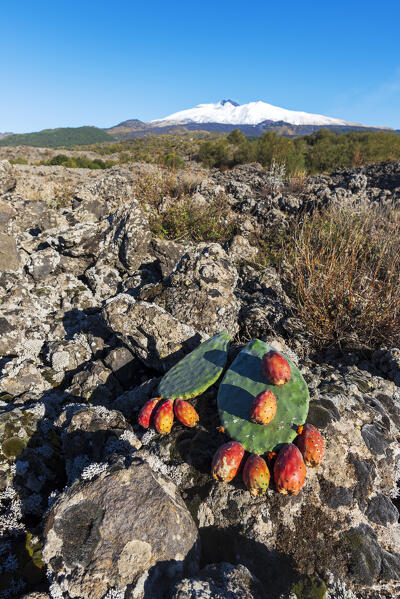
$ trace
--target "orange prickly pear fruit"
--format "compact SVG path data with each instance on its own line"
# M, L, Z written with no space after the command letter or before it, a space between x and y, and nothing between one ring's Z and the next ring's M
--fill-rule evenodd
M244 449L240 442L231 441L219 447L214 456L212 462L212 474L215 479L220 482L230 482L236 476L244 455Z
M323 438L317 429L312 424L306 424L298 428L298 436L295 441L295 442L303 457L305 464L313 467L319 464L323 459L325 450Z
M266 425L274 419L277 409L277 401L275 395L271 391L267 390L258 394L255 398L253 402L251 410L250 419L254 422L261 425Z
M158 398L153 398L147 401L141 409L139 413L138 421L143 427L147 429L152 423L157 405L161 398L157 397Z
M274 479L277 490L282 494L297 495L303 486L305 481L306 473L306 469L301 452L295 445L289 443L284 445L278 454L274 467Z
M272 350L262 356L262 371L264 375L271 384L278 385L283 385L290 380L291 374L290 366L286 359L281 354L274 350Z
M265 460L257 454L251 454L245 464L243 471L243 480L246 487L252 496L260 496L265 494L269 485L270 473Z
M169 434L171 430L173 423L174 416L173 407L173 399L166 399L159 406L155 414L154 421L155 426L157 431L162 434Z
M176 399L174 403L174 411L177 418L181 423L188 427L194 427L197 423L199 419L198 413L192 405L188 402L182 399Z

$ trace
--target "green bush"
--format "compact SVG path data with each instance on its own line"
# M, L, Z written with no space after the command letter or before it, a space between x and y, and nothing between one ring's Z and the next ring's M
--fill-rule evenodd
M67 155L63 154L58 154L51 159L47 161L43 161L42 164L49 165L65 165L66 162L68 162L69 158Z
M173 153L169 153L164 156L164 165L168 168L172 170L181 169L185 168L186 164L183 158L180 156Z
M18 157L14 159L9 159L10 164L16 164L27 165L28 163L27 159L23 157Z
M58 154L47 161L41 161L39 164L49 166L53 165L62 166L69 168L77 168L100 169L106 169L113 166L118 163L110 160L104 161L98 158L92 160L86 156L72 156L70 157L64 154Z

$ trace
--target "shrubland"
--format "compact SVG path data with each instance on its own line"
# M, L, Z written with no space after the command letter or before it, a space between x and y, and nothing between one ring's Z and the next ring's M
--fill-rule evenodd
M228 135L215 140L208 140L200 144L198 158L205 166L220 168L230 168L239 164L257 162L267 167L271 166L273 162L284 165L288 175L293 176L304 170L307 174L328 173L338 168L353 167L376 162L400 160L400 135L388 132L353 132L336 134L328 130L323 129L309 135L292 138L278 136L276 132L266 132L258 138L247 138L242 132L235 130Z
M293 302L293 313L301 322L314 348L324 350L332 348L368 350L377 347L398 345L400 336L400 208L391 203L385 205L378 202L349 201L340 203L333 203L324 207L307 204L307 211L299 212L289 227L279 228L273 233L260 230L249 238L258 251L257 259L248 259L248 264L260 270L273 265L279 272L286 292ZM203 241L228 242L240 229L240 219L231 209L223 193L200 205L194 193L199 180L194 174L181 177L162 169L158 175L144 175L137 180L135 194L148 214L153 235L166 239L184 240L196 243Z
M119 153L119 163L126 163L140 161L167 166L170 170L175 170L195 161L199 162L205 167L226 170L238 165L256 162L268 168L275 164L283 167L287 175L292 178L319 173L329 173L336 169L360 166L378 162L400 160L400 136L394 132L373 131L338 133L322 129L310 135L295 137L280 136L275 132L267 132L259 137L246 137L244 133L236 129L227 135L215 133L195 132L188 134L149 135L145 137L126 140L112 144L100 144L86 147L103 155Z

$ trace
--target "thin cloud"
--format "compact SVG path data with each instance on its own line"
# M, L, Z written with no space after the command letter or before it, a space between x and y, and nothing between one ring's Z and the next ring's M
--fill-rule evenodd
M337 105L335 110L335 114L340 114L347 120L373 126L383 126L400 127L400 67L398 67L390 78L382 82L376 88L365 90L358 90L337 99ZM397 123L393 122L395 119Z

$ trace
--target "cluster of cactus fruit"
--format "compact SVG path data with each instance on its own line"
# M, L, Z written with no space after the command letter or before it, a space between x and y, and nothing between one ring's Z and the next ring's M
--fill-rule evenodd
M174 419L174 414L179 421L186 426L191 428L197 425L199 417L193 406L188 402L182 399L164 399L157 397L149 400L142 408L139 414L139 422L144 428L148 428L153 424L158 432L162 434L169 434L172 428Z
M307 466L317 466L324 458L324 442L318 430L310 424L304 424L308 412L309 398L307 385L297 367L274 349L259 340L253 340L244 347L227 371L218 391L218 406L222 429L232 440L219 447L212 460L212 474L215 480L226 483L234 479L243 463L243 482L253 497L265 494L269 485L271 468L276 489L282 494L297 495L305 483ZM202 393L220 377L226 362L229 336L224 331L204 343L171 369L159 383L159 397L149 400L139 413L139 423L147 429L153 423L160 434L169 434L175 417L186 426L194 427L200 418L191 404L185 400ZM245 452L250 454L245 461Z

